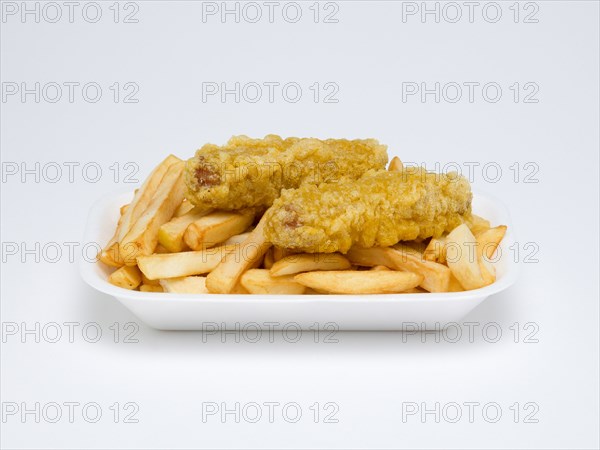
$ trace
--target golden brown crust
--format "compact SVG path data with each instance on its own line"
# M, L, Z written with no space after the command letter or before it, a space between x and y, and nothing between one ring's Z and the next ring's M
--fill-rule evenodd
M380 171L368 171L360 180L343 179L336 183L324 183L318 186L306 184L297 189L283 190L280 197L265 214L265 236L273 245L305 252L347 252L353 244L363 247L390 246L402 240L413 240L419 238L438 237L444 232L452 230L470 215L472 195L468 181L455 173L445 174L430 173L415 168L396 172Z
M373 139L362 140L295 138L284 139L275 135L269 135L262 139L252 139L245 136L232 137L224 147L208 144L204 146L187 162L186 173L187 197L189 201L198 206L232 210L255 206L270 206L283 189L295 188L304 183L317 184L323 182L334 182L342 176L357 179L370 169L383 169L387 162L387 148Z

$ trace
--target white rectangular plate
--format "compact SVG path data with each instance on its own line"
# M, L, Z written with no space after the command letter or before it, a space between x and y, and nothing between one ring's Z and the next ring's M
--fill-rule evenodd
M508 212L500 202L487 196L474 193L473 212L490 220L493 226L503 224L508 226L508 231L498 250L498 260L494 263L497 271L497 281L490 286L466 292L368 295L246 295L178 294L142 292L126 290L110 284L107 279L111 269L98 262L81 259L80 270L83 279L92 287L114 297L150 327L166 330L240 330L258 328L267 330L284 328L358 330L414 330L415 324L421 329L434 329L460 320L489 296L505 289L515 282L518 268L509 249L514 241L513 232ZM93 205L89 215L84 242L103 247L113 235L121 206L130 202L134 194L130 192L105 196Z

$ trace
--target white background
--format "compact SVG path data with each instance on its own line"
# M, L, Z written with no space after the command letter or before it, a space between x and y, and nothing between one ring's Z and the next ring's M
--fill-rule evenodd
M272 24L266 16L256 24L211 16L203 23L201 2L138 2L137 23L122 23L124 9L116 24L110 2L102 3L103 17L91 24L81 16L82 1L69 24L66 6L58 23L7 15L1 25L1 78L4 83L99 83L104 90L100 101L88 104L77 89L71 104L65 91L57 103L12 94L1 103L1 149L3 176L1 198L3 257L1 287L2 352L1 391L3 407L70 402L101 404L103 416L97 423L87 423L77 408L73 424L65 417L55 424L29 415L6 416L2 426L2 448L368 448L598 448L598 61L598 4L594 2L536 2L514 22L513 2L501 2L502 18L489 24L479 3L471 24L464 4L460 21L450 24L451 10L436 23L432 15L402 17L403 2L338 2L337 23L314 23L311 3L302 3L302 19L289 24L277 9ZM509 206L520 245L521 277L514 287L487 300L464 321L479 324L472 343L466 335L455 344L433 335L409 336L398 333L336 333L337 343L315 343L312 333L293 344L280 335L253 343L230 336L205 336L192 332L157 332L139 323L138 343L123 343L125 323L139 321L115 300L84 285L63 243L80 242L90 204L105 193L136 185L123 182L126 162L137 163L139 181L169 152L188 158L204 142L224 143L231 134L377 138L405 161L434 164L480 162L473 174L474 188L495 195ZM292 104L281 97L252 103L214 96L202 102L202 83L298 82L304 90L301 100ZM202 421L202 402L300 403L304 416L296 423L287 423L279 408L272 424L265 417L257 423L214 416ZM472 104L465 95L456 103L415 95L402 102L402 83L496 82L502 87L502 98L494 104L485 100L477 89ZM497 423L486 422L479 407L471 424L466 406L457 424L432 415L401 417L407 401L433 408L435 403L496 402L503 410ZM22 328L78 322L73 344L65 334L57 344L32 335L6 335L12 321ZM36 162L62 164L65 171L57 182L5 174L12 162L33 168ZM64 247L62 257L56 262L4 251L8 242L32 248L54 242ZM116 82L138 84L137 103L114 102L109 86ZM316 82L338 84L337 103L314 102L309 86ZM336 402L338 423L314 423L311 404ZM114 423L111 404L138 403L137 423ZM536 103L515 102L510 86L516 82L537 84ZM87 322L98 323L104 333L98 343L86 343L80 331ZM96 183L85 181L80 168L89 161L100 165L104 173ZM503 337L494 344L480 330L490 321L500 325ZM524 423L524 403L535 402L537 423ZM486 162L503 169L499 179L481 170ZM523 16L537 6L536 23L523 23ZM70 183L65 162L79 162ZM116 344L110 326L117 321L121 333ZM121 169L117 184L110 166L116 162ZM520 403L517 424L510 406ZM538 249L529 262L522 262L531 249ZM518 182L511 165L521 168ZM515 344L514 322L521 331Z

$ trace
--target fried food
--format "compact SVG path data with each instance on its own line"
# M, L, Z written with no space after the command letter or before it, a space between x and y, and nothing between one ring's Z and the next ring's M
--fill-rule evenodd
M490 267L486 265L482 264L482 257L481 246L478 246L476 240L466 223L455 228L447 237L447 264L450 269L463 288L467 290L477 289L495 282L495 274L489 272Z
M158 243L164 247L170 252L180 252L186 249L187 245L184 241L184 235L189 226L193 223L212 212L212 209L194 208L182 215L173 217L170 221L164 224L159 228L158 235Z
M136 190L134 197L131 203L121 208L121 216L118 223L117 228L113 237L99 255L99 259L109 266L120 267L125 264L123 256L120 251L119 242L123 240L128 233L149 206L160 186L165 175L173 164L180 162L182 161L173 155L168 155L152 172L140 188Z
M488 220L474 214L472 214L466 222L467 226L470 228L471 232L475 235L488 229L491 227L490 223Z
M126 265L135 265L137 256L153 254L158 243L158 234L160 227L171 219L175 211L183 199L184 187L182 181L184 166L184 162L175 162L168 168L145 211L140 216L128 232L118 244L119 248L119 253Z
M336 183L323 183L319 185L304 184L300 188L284 190L265 215L265 238L275 246L310 253L346 252L354 245L367 248L375 246L387 247L398 242L439 236L454 229L470 216L472 195L468 181L455 173L437 174L414 168L398 171L369 171L358 180L345 178Z
M396 156L394 156L390 162L388 166L388 171L402 171L404 168L402 161Z
M164 291L169 293L190 294L206 294L209 292L206 288L206 277L198 276L190 276L186 277L174 278L160 280L160 284Z
M425 250L423 255L425 260L437 262L443 264L446 262L446 246L445 237L444 236L437 238L431 238Z
M471 213L472 195L468 181L454 173L442 175L407 166L396 156L385 171L386 149L374 140L359 141L303 139L272 136L256 140L243 137L233 137L225 147L205 146L187 164L172 155L165 159L136 192L132 202L120 208L121 216L115 234L99 256L101 261L116 268L108 278L109 283L125 289L170 294L346 294L350 295L437 292L457 292L485 287L497 281L495 262L501 255L499 246L507 231L503 225L492 228L489 221ZM189 199L183 199L186 188Z
M425 260L422 253L404 244L398 244L393 247L375 247L369 248L353 247L346 255L349 260L354 264L361 266L384 266L394 270L402 270L412 272L419 274L423 277L420 286L427 291L432 292L444 292L448 290L451 273L447 266L430 261Z
M212 144L205 145L187 162L185 180L187 187L187 199L196 206L208 207L227 210L233 210L256 206L269 207L280 194L282 189L296 188L304 183L317 184L323 182L335 182L342 176L357 179L370 169L384 169L387 162L387 147L373 139L361 140L297 138L284 139L275 135L269 135L262 139L252 139L245 136L232 137L223 148Z
M164 292L164 290L160 284L158 285L143 284L139 286L139 291L144 292Z
M137 266L123 266L115 271L109 276L108 281L112 284L119 287L130 290L135 289L141 284L142 280L142 275L140 271Z
M224 294L231 293L235 288L242 274L248 270L256 267L261 263L266 252L272 246L264 239L264 216L256 227L248 236L244 242L236 246L236 253L224 255L220 262L207 276L206 286L211 293L220 293Z
M231 237L243 232L250 226L254 218L254 211L250 209L239 212L233 212L217 211L207 215L190 224L185 231L184 238L187 245L194 250L198 250L211 247L225 241Z
M189 251L176 253L156 254L138 257L138 264L140 269L145 277L150 280L154 280L166 278L176 278L209 273L218 265L223 257L229 253L235 253L238 246L237 245L217 247L199 251Z
M417 287L421 283L422 279L421 275L409 272L391 271L313 271L299 274L294 277L295 281L301 284L319 291L335 294L375 294L398 293Z
M295 274L303 272L319 270L323 271L328 270L341 270L350 269L351 265L347 258L337 253L331 253L323 254L313 253L311 254L296 254L285 257L274 263L270 269L270 274L275 277Z
M508 228L504 225L500 226L481 231L478 233L473 233L475 236L479 245L482 247L483 253L487 259L491 259L493 256L498 246L504 237Z
M250 269L241 276L240 283L250 294L280 294L295 295L303 294L306 290L305 286L295 281L293 275L273 277L270 273L268 269Z

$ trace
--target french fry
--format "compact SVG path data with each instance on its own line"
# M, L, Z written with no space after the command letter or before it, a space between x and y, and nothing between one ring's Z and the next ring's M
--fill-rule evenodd
M154 280L151 280L145 276L143 272L141 272L142 280L142 285L147 285L160 286L159 280L158 279Z
M432 238L427 246L424 251L423 255L425 260L437 262L443 264L446 262L446 254L445 237L440 237L438 238Z
M217 267L207 275L207 287L210 292L215 293L231 293L242 274L248 269L262 260L263 256L271 245L265 240L263 232L264 223L262 218L257 226L240 246L236 254L226 254Z
M140 285L139 290L142 292L165 292L160 284L156 285L152 284L144 284Z
M118 241L117 243L119 229L122 225L123 219L124 214L129 206L128 204L121 206L120 211L120 216L117 223L117 227L115 233L104 249L101 250L98 255L98 259L107 265L114 267L120 267L124 264L118 261Z
M311 254L305 253L303 254L295 254L287 256L274 263L270 270L271 276L276 277L295 274L303 272L318 270L342 270L349 269L351 265L347 258L338 253L317 253Z
M274 262L276 262L289 255L294 254L293 252L287 249L273 246L273 256Z
M246 295L251 293L247 290L247 289L243 287L239 281L238 282L237 284L236 284L231 292L231 294L241 294Z
M217 211L207 215L189 224L184 234L184 240L187 245L194 250L198 250L216 245L224 241L237 234L244 232L252 222L255 214L249 210L242 213L236 212Z
M483 255L488 259L492 258L498 246L504 237L507 231L507 227L503 225L481 231L478 233L473 233L475 236L478 244L482 249Z
M490 261L499 244L502 240L506 232L507 226L497 226L499 227L492 228L479 232L476 237L477 245L477 256L480 269L485 285L489 285L496 281L496 275L495 266Z
M242 274L240 281L241 285L252 294L303 294L307 290L305 286L295 281L293 276L284 276L274 277L270 275L269 270L265 269L251 269Z
M171 219L175 210L183 199L185 186L183 180L184 163L180 161L174 163L169 167L148 207L133 225L131 229L119 243L119 255L126 265L134 265L138 256L152 254L156 247L158 242L158 231L160 227Z
M447 263L452 273L460 283L464 289L468 290L480 288L489 283L489 277L484 278L480 267L476 240L469 228L466 224L462 224L450 232L447 238Z
M142 281L141 273L137 266L123 266L115 271L109 276L108 281L112 284L119 287L130 290L136 289L140 285Z
M472 214L466 221L467 225L473 234L475 235L492 227L489 221L479 216Z
M223 242L222 245L229 245L240 244L246 240L249 235L251 231L248 231L243 233L232 236Z
M396 156L394 156L390 162L388 166L388 171L402 171L403 169L403 164L401 160Z
M161 279L160 283L165 292L169 293L192 294L206 294L209 292L206 288L206 277L198 276L190 276L186 277L166 279Z
M181 204L179 205L174 214L174 217L179 217L186 214L192 210L195 206L184 198Z
M397 270L401 270L413 272L420 274L423 278L420 284L421 287L430 292L447 292L450 276L450 270L444 265L430 261L426 261L421 253L403 244L398 244L393 247L379 247L367 248L353 247L346 255L351 262L360 265L372 266L381 265Z
M161 245L159 243L156 247L154 254L160 254L171 253L171 252Z
M99 259L106 264L117 267L125 265L120 253L119 243L127 234L138 219L150 204L161 182L171 165L182 161L173 155L168 155L152 172L139 189L135 192L133 200L124 211L118 223L117 228L113 237L101 253Z
M115 234L107 244L105 248L100 251L97 257L100 261L109 266L116 267L122 267L123 263L118 259L119 251L117 236L118 230ZM117 226L117 231L120 226L123 220L123 215L121 215L118 221Z
M376 271L369 270L365 271L319 271L305 272L297 275L293 278L299 283L316 290L323 291L335 294L375 294L398 293L414 288L422 282L423 278L421 275L410 272L398 271Z
M247 268L249 269L260 268L263 264L265 255L263 254L254 260L254 262ZM237 245L236 246L237 250L241 257L243 257L241 254L241 248L242 248L240 244L239 244Z
M429 291L423 290L425 289L418 287L414 287L416 288L406 289L408 290L401 292L404 293L426 293Z
M425 260L423 254L403 244L398 244L393 247L391 253L392 261L395 263L393 268L415 272L423 275L423 280L419 286L430 292L446 292L448 289L451 272L447 266L434 262Z
M158 242L170 252L180 252L187 248L183 237L186 230L190 224L197 221L213 211L210 209L194 208L179 217L175 217L160 227L158 233Z
M450 279L448 290L448 292L459 292L464 291L464 289L460 283L453 274L451 274Z
M375 247L371 248L353 247L344 256L353 264L360 266L372 267L377 266L384 266L396 269L391 252L391 248L387 247Z
M306 288L304 295L315 295L328 294L325 292L320 292L314 289L310 288Z
M427 245L424 241L420 240L419 241L416 240L412 241L405 241L398 243L401 244L405 247L412 249L421 254L422 254L426 251Z
M230 253L235 253L238 246L223 246L199 251L193 251L176 253L156 254L138 257L138 265L143 274L150 280L173 278L205 274L217 267L223 257Z
M483 258L481 247L477 247L477 255L479 267L483 278L484 286L490 285L496 281L496 276L495 267L485 258Z
M376 265L378 266L374 266L369 270L378 271L387 271L391 270L391 269L383 265Z
M263 265L265 269L271 269L274 263L273 256L273 249L272 247L267 250L267 251L264 256Z

